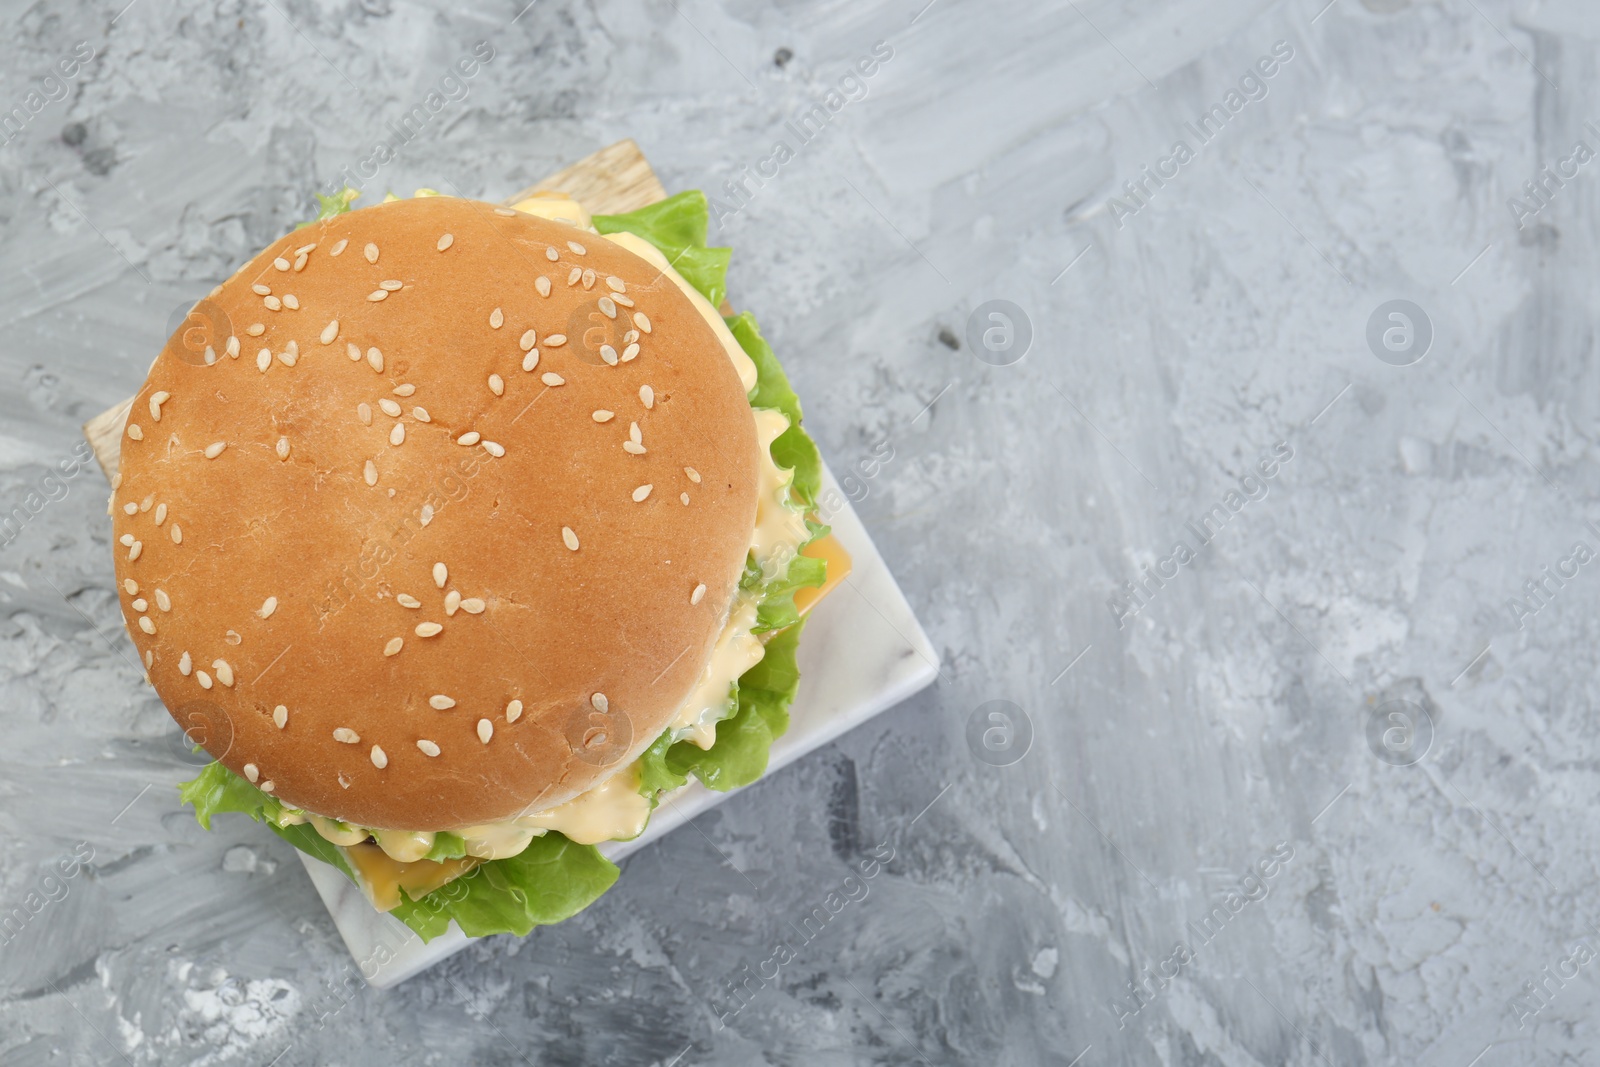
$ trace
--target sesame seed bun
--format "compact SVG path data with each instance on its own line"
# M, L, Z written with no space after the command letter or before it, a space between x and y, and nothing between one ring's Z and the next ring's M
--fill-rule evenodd
M127 627L161 699L196 740L227 766L294 806L367 827L443 831L508 818L566 801L626 766L659 735L700 676L733 599L755 523L759 452L753 416L737 373L712 330L670 278L600 235L460 198L432 197L391 202L327 219L276 241L202 302L210 332L175 334L157 360L130 414L113 508L116 571Z

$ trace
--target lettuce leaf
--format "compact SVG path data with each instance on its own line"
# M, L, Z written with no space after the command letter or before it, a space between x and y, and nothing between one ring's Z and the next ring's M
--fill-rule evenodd
M647 750L642 759L642 791L652 796L683 786L691 773L712 790L727 791L755 782L766 771L772 743L788 729L790 707L797 691L800 676L795 657L804 622L799 622L769 639L763 659L738 679L738 711L718 724L715 743L706 751L686 740L673 743L668 730Z
M701 190L687 190L655 204L622 215L594 215L592 225L602 234L624 231L643 238L662 252L677 272L707 299L713 307L720 308L726 298L726 275L732 249L705 247L709 213L706 197Z
M391 913L428 941L444 932L453 918L469 937L501 933L527 934L533 926L559 922L582 910L610 888L620 872L593 846L576 844L555 831L534 839L519 856L482 863L466 875L415 901L405 900ZM355 877L340 850L306 824L278 825L285 806L215 761L204 768L194 780L180 784L180 799L194 807L197 820L208 831L213 816L226 812L242 813L262 822L296 848L336 868L354 881ZM428 859L440 860L465 855L465 842L458 834L438 833Z
M404 900L392 913L427 941L445 932L452 918L469 938L501 933L525 935L535 926L560 922L581 911L610 888L619 877L619 869L593 846L576 844L555 831L536 838L518 855L481 864L466 875L415 901Z

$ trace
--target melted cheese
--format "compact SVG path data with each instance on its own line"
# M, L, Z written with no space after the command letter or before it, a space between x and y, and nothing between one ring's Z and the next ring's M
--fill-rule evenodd
M795 592L794 602L800 614L804 615L819 601L836 587L852 570L852 559L837 539L830 534L806 545L800 552L802 556L824 560L827 566L824 583L817 587L803 587Z
M751 631L757 620L758 606L754 598L742 593L733 600L727 620L698 682L669 724L674 741L688 739L702 749L709 749L715 741L716 723L729 715L729 692L738 678L764 657L764 645Z
M637 836L645 828L652 806L649 799L640 793L641 777L639 765L635 763L588 791L556 807L516 819L517 826L543 833L553 830L580 844L595 844L610 840L627 840Z
M471 870L480 861L468 858L437 861L400 862L390 857L376 844L362 843L341 848L343 854L364 894L377 910L387 912L401 904L401 889L411 900L417 900Z
M540 192L511 206L514 210L559 222L564 222L583 229L591 229L591 216L579 203L561 194Z

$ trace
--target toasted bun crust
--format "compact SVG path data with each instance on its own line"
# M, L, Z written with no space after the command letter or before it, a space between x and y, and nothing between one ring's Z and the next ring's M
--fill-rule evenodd
M735 593L755 521L759 443L739 376L712 332L672 281L600 235L473 201L441 197L399 201L338 216L281 238L218 288L162 352L132 408L113 505L117 580L130 634L163 701L196 742L291 805L372 828L443 830L500 820L565 801L625 766L659 735L700 675ZM644 452L625 450L635 424Z

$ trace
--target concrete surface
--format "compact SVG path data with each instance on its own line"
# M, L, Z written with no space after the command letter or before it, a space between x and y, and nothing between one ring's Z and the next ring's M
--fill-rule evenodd
M0 510L19 516L0 555L0 912L22 915L0 945L0 1063L643 1064L1473 1065L1598 1064L1600 737L1595 721L1600 552L1596 255L1599 19L1578 1L1239 0L573 3L245 0L68 2L0 5L0 105L19 109L0 152ZM239 819L201 833L172 790L192 764L119 633L99 471L46 477L76 447L79 422L135 389L178 309L307 212L311 193L363 158L481 40L494 55L376 175L372 192L428 186L491 199L621 136L637 137L671 189L703 186L719 200L718 239L734 246L733 300L757 312L807 404L808 422L941 652L938 686L630 860L620 887L575 921L524 940L493 938L389 993L364 989L288 847ZM775 947L868 856L892 856L873 879L772 975ZM785 125L842 85L827 123L803 141ZM82 41L93 57L46 81Z

